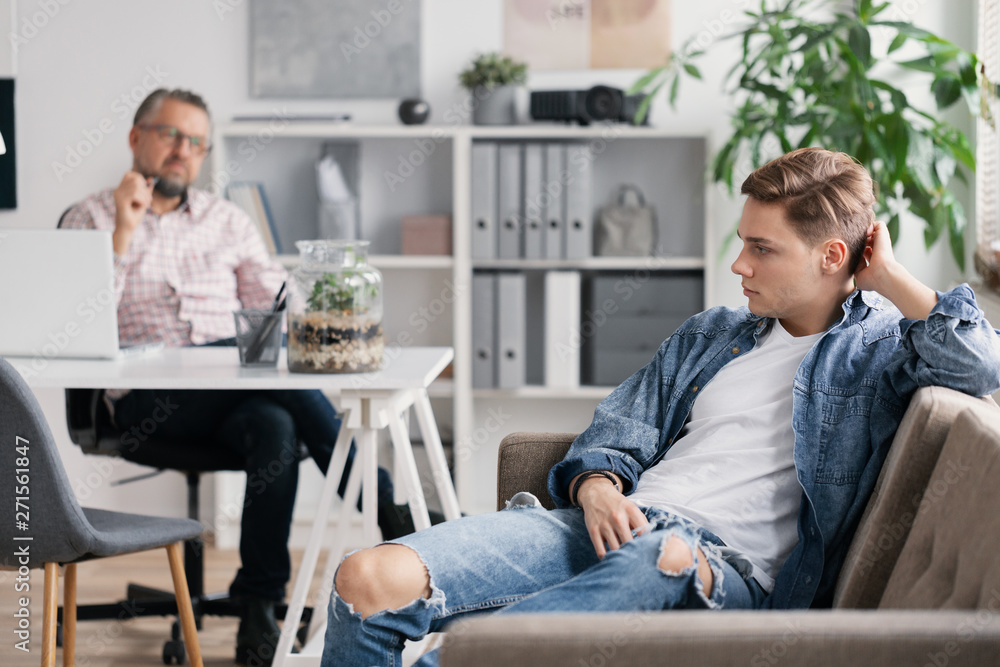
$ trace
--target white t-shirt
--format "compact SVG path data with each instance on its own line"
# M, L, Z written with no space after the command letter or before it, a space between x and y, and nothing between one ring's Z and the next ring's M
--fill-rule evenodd
M638 505L660 508L688 518L718 535L727 545L745 554L754 566L754 577L769 592L773 587L775 576L797 542L797 517L802 494L793 463L792 392L794 376L803 358L822 333L794 338L776 321L760 336L754 349L724 366L696 399L686 426L662 460L642 474L631 498Z

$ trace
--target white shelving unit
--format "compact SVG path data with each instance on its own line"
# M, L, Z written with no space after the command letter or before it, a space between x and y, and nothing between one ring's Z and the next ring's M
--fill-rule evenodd
M318 237L315 165L325 141L351 141L359 144L360 208L362 237L372 241L370 262L385 274L386 336L390 344L402 337L419 345L451 345L455 350L453 377L435 382L430 395L451 405L435 411L440 419L451 418L451 438L455 445L456 486L464 512L490 511L494 505L495 447L506 433L540 423L554 431L580 428L581 420L613 387L584 386L564 388L530 385L511 390L471 388L472 316L471 278L474 270L667 272L695 271L703 277L705 305L711 290L711 243L704 172L708 146L704 136L622 125L572 126L553 124L495 127L449 126L383 126L274 120L228 122L216 127L210 184L221 194L227 182L248 180L264 182L285 254L279 259L292 268L298 257L289 253L296 239ZM645 258L594 257L580 260L484 260L471 258L470 171L472 143L476 141L571 141L589 144L594 159L594 212L618 186L618 177L639 183L670 233L660 235L661 256ZM401 256L398 223L401 214L451 214L453 226L453 256ZM519 416L541 409L542 419L510 419L483 440L484 410L516 405ZM674 193L672 183L681 181L697 185ZM577 413L573 419L563 418L569 411Z

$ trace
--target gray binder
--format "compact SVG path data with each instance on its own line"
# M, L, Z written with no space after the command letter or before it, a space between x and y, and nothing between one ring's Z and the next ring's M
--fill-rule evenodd
M497 351L497 386L501 388L516 388L525 385L526 321L526 290L525 275L521 273L508 273L497 275L497 306L496 315L498 346Z
M474 273L472 279L472 345L473 349L472 372L473 388L491 388L496 386L496 330L495 326L497 274L485 273Z
M569 175L566 196L566 259L580 259L592 257L592 207L591 203L592 189L592 157L586 144L572 144L567 147L567 168Z
M494 143L474 142L471 151L471 255L472 259L490 259L497 257L497 160L498 146Z
M544 259L561 259L565 257L564 241L565 227L565 186L563 175L565 168L565 145L557 143L545 144L545 168L544 186L546 195L543 199L546 203L544 214L545 227L543 248L544 247Z
M524 258L529 259L543 259L544 220L545 212L542 198L544 185L544 145L537 143L529 143L524 146L524 198L523 207L524 241Z
M518 144L501 144L499 148L499 170L498 187L499 209L498 258L503 259L517 259L522 257L522 146Z

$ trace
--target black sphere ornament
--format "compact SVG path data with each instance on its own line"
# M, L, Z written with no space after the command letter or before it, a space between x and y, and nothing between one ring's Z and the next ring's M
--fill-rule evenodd
M405 99L399 104L398 113L400 119L403 123L408 125L421 124L425 122L429 116L430 112L430 107L428 103L420 99Z

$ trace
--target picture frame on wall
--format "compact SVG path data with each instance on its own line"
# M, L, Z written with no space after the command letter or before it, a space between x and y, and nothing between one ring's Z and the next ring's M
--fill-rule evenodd
M420 97L421 1L392 2L373 8L372 3L361 0L250 0L250 95L259 98L383 98Z
M647 69L663 64L670 53L670 0L504 0L504 52L513 58L526 62L532 71L639 68Z

